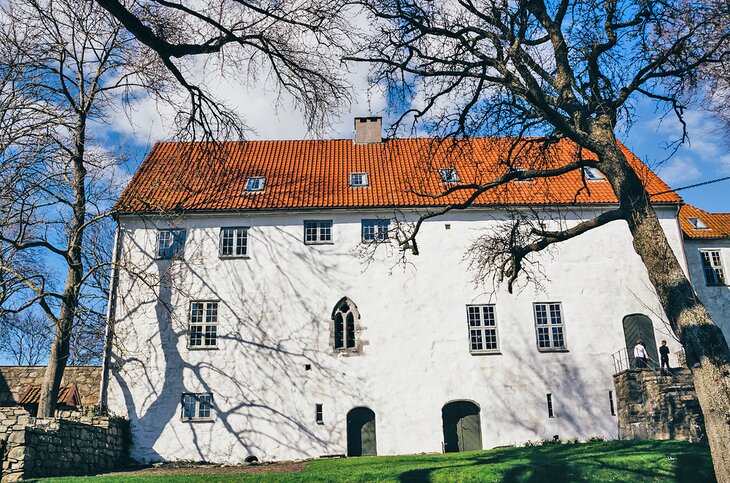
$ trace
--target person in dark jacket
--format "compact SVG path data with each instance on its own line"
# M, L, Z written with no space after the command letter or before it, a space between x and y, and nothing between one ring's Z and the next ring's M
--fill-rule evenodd
M669 364L669 349L666 344L666 340L662 340L662 344L659 349L660 356L661 366L662 371L670 369Z

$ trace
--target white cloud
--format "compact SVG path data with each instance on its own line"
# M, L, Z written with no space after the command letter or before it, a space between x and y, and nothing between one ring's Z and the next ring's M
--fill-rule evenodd
M682 156L675 156L658 169L658 173L661 178L672 187L677 187L683 184L696 180L702 176L702 172L692 159Z

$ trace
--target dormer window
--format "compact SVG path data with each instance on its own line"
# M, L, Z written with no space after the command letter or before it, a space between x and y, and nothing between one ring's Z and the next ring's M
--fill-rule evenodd
M583 167L583 174L587 180L592 181L604 180L605 176L597 169L592 167Z
M696 229L701 230L706 230L710 228L701 220L697 218L687 218L688 222Z
M350 187L366 187L369 185L367 173L363 172L354 172L350 174L350 178L349 183Z
M527 177L529 178L516 179L513 181L518 182L532 182L533 180L534 179ZM514 170L512 171L521 172L525 172L526 170L526 168L520 167L516 167L512 169Z
M258 192L263 191L265 187L266 179L264 176L256 176L247 178L245 190L247 192Z
M447 183L459 183L460 179L457 172L455 168L439 168L438 171L440 175L442 182Z

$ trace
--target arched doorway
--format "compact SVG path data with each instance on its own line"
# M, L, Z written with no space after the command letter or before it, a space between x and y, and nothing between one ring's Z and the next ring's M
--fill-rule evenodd
M482 446L480 416L480 410L479 406L472 402L463 400L448 402L442 409L442 415L444 439L444 452L456 452L482 450Z
M349 411L347 415L347 456L377 456L376 439L375 413L370 409L366 407L356 407Z
M632 314L623 318L623 327L627 352L628 353L629 365L632 368L636 367L634 359L634 347L637 339L642 339L645 345L648 356L654 361L658 361L657 347L654 332L653 324L650 318L642 314Z

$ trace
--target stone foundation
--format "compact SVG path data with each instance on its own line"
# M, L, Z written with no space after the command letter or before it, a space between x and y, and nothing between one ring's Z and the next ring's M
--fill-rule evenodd
M614 375L618 414L618 429L620 439L675 439L693 442L707 442L703 418L695 391L691 372L685 368L675 368L667 375L661 375L651 370L628 370Z
M77 416L66 418L32 418L22 408L0 407L0 431L0 449L2 456L2 474L0 481L4 483L23 479L53 476L91 474L119 468L127 462L128 448L128 422L122 419L105 417Z

